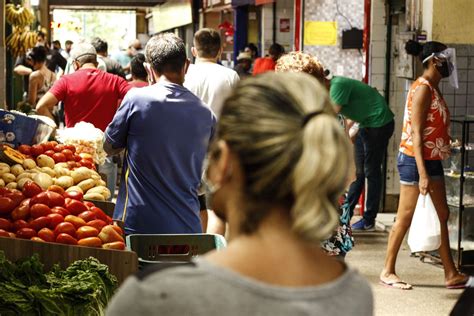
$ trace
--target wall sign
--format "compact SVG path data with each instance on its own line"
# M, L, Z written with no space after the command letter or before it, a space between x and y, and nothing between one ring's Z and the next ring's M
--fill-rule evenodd
M290 19L288 18L281 18L280 21L280 32L285 33L290 32Z
M306 21L304 24L304 45L315 46L335 46L337 43L337 22L333 21Z

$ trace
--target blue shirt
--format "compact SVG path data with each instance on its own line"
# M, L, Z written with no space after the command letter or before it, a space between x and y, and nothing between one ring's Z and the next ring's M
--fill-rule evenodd
M203 164L209 142L213 134L216 118L212 111L187 89L179 85L168 83L158 83L152 86L131 90L126 96L106 131L106 140L115 148L126 148L124 167L116 207L114 213L114 219L125 221L125 230L127 234L136 233L174 234L183 233L200 233L202 229L199 214L198 188L200 184Z

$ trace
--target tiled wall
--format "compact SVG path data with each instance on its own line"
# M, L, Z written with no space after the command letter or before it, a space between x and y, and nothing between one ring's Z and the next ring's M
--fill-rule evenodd
M313 54L321 60L325 67L329 69L332 74L344 76L359 79L363 79L364 66L362 54L356 49L347 49L343 50L341 47L341 41L342 31L351 28L345 18L337 13L336 6L337 1L339 4L339 9L342 14L348 18L352 26L363 30L364 20L364 0L306 0L304 10L304 21L338 21L338 37L337 46L304 46L304 51Z

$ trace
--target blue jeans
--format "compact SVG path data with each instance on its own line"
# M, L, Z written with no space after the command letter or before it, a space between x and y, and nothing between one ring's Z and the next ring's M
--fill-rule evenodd
M373 224L379 210L382 191L382 165L389 140L393 133L394 129L394 120L381 127L375 128L361 128L357 136L354 146L354 154L356 169L356 180L350 186L347 198L350 208L350 214L352 218L354 209L358 202L360 196L365 185L365 179L367 179L367 190L366 195L367 199L365 211L363 216L367 223Z

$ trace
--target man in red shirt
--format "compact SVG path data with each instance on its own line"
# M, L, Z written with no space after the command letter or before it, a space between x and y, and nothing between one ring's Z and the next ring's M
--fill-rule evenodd
M270 46L269 51L269 56L258 58L255 60L253 68L253 73L251 74L255 75L269 71L274 71L276 64L277 60L285 53L283 46L277 43L275 43Z
M120 77L97 69L97 54L95 49L90 43L80 43L75 46L71 52L71 57L73 60L74 73L62 77L53 86L39 101L36 107L37 114L53 118L52 111L55 105L60 101L64 102L65 122L67 127L72 127L77 123L81 121L91 123L96 127L104 131L113 118L118 106L130 88L126 81Z

